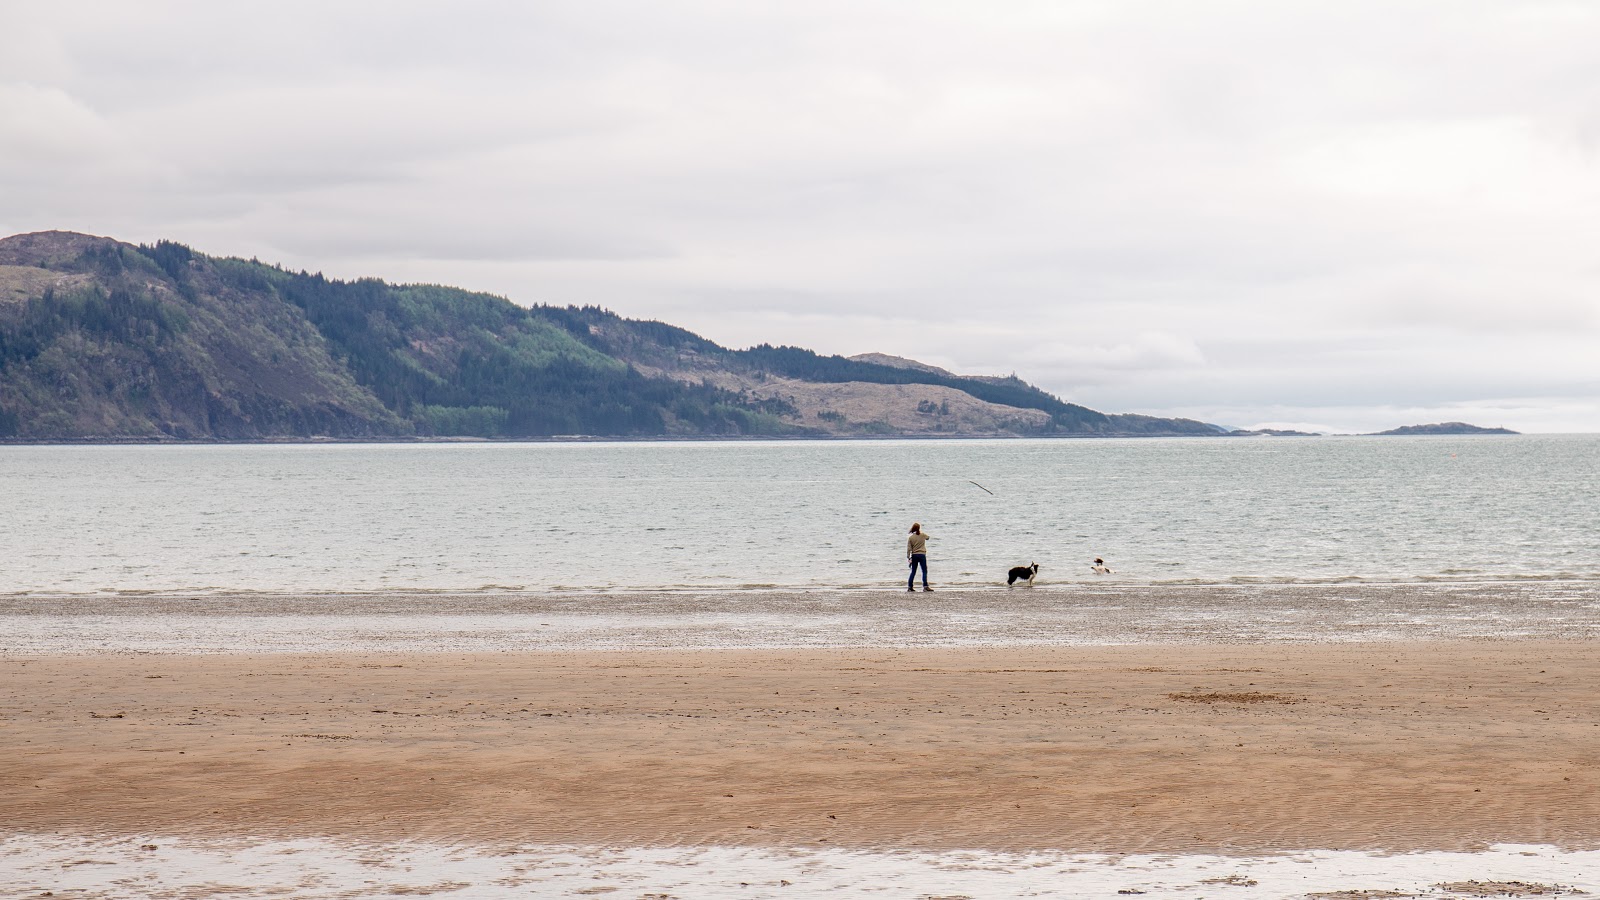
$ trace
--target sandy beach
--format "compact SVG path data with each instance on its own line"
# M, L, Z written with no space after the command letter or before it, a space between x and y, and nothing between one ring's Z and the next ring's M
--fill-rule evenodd
M829 650L423 654L11 655L0 660L0 817L14 833L171 834L645 846L661 845L1248 853L1293 849L1472 850L1502 841L1578 849L1600 847L1600 663L1589 641L1481 641L1450 642Z

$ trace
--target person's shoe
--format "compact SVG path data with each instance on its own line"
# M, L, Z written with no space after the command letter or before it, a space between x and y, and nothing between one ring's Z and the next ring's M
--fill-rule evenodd
M930 587L924 587L923 592L933 592L933 589Z
M915 589L913 588L908 587L907 592L915 592Z

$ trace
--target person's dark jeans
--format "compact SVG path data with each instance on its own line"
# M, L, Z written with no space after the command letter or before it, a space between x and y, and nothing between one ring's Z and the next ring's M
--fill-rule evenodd
M911 554L910 561L910 574L908 578L908 590L914 589L914 585L919 565L921 568L923 585L925 590L928 586L927 556L923 553Z

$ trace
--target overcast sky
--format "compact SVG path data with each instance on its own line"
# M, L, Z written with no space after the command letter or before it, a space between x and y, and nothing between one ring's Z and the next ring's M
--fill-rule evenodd
M447 283L530 303L591 304L684 326L728 346L791 343L830 353L888 352L971 373L1011 373L1101 411L1190 416L1223 424L1349 432L1452 419L1540 432L1600 430L1600 2L836 2L261 3L0 3L0 234L67 228L141 243L169 237L211 254L250 256L338 276Z

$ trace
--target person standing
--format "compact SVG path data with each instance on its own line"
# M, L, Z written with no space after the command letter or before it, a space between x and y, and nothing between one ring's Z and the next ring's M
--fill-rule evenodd
M908 578L908 592L915 592L914 584L919 565L921 569L924 592L933 592L928 583L928 576L926 546L927 541L930 536L922 532L920 523L912 523L907 543L907 555L910 567L910 574Z

